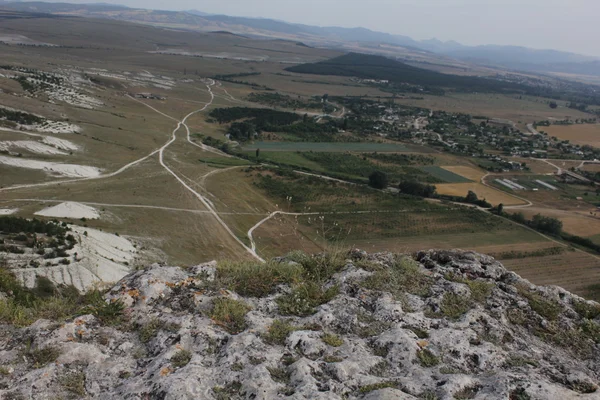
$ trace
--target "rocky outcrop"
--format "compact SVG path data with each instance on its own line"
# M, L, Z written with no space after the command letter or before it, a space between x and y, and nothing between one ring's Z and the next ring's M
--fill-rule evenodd
M306 307L305 299L284 283L264 297L244 297L214 284L218 274L216 262L185 269L156 265L124 277L106 296L107 303L125 309L117 321L86 314L62 324L41 320L26 328L3 327L0 336L0 394L1 398L196 399L456 399L600 399L597 385L600 378L600 306L556 287L537 287L506 269L491 257L470 252L450 251L422 251L408 259L385 253L371 255L353 250L342 265L322 285L321 300ZM282 258L273 262L282 267L297 264L297 258Z

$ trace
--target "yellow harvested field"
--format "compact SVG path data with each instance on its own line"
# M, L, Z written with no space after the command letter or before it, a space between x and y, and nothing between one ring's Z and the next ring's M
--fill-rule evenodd
M557 170L556 168L543 161L538 160L530 158L512 157L512 160L518 162L522 163L526 163L532 173L537 174L554 174Z
M594 236L600 234L600 216L595 209L577 211L571 210L556 210L538 207L532 208L525 208L520 211L528 218L532 218L534 215L538 214L559 219L563 224L563 230L571 234L584 237Z
M466 196L469 190L475 192L480 199L485 199L493 205L497 205L501 203L505 205L521 205L526 204L526 202L501 191L484 185L480 183L471 182L468 183L439 184L435 185L438 193L445 195L458 196Z
M486 173L484 170L466 166L442 166L442 168L459 175L474 181L479 182Z
M595 146L600 145L600 124L578 124L574 125L555 125L539 128L551 136L554 136L562 140L569 140L571 143L584 145L587 144Z

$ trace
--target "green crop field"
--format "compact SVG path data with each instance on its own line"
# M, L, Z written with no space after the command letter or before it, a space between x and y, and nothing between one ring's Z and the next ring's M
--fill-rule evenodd
M254 142L256 143L244 145L242 149L249 151L254 151L258 149L266 151L302 151L325 152L423 152L424 150L415 146L402 144L390 143L359 142L353 143L329 142Z
M447 170L442 168L438 166L423 166L418 168L433 176L445 182L450 183L466 183L471 182L471 180Z

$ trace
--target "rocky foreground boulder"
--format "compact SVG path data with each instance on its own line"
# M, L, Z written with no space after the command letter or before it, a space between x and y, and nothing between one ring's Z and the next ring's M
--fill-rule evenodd
M29 327L2 326L0 330L0 399L96 398L101 399L354 399L598 399L600 374L600 306L557 287L535 287L490 257L471 252L431 251L405 256L383 253L370 255L354 249L350 254L309 256L298 253L262 265L210 263L187 269L156 264L128 275L105 295L106 303L66 322L39 320Z

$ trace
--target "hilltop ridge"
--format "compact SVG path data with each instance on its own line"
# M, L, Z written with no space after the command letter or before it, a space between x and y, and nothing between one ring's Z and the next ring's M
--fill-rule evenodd
M202 399L275 398L314 399L596 399L599 379L600 306L557 287L537 287L509 271L493 258L472 252L428 250L409 255L375 254L354 250L349 253L334 253L311 256L298 252L264 263L229 264L212 262L187 269L156 264L128 275L107 292L103 304L82 310L77 317L61 321L40 320L24 328L4 324L0 339L0 394L5 398L57 398Z

